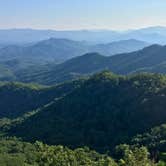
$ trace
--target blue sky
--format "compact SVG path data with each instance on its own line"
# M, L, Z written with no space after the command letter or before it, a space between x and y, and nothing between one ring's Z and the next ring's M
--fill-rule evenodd
M0 29L9 28L24 28L47 29L57 29L61 30L68 29L113 29L117 30L130 29L151 26L158 26L156 25L166 26L166 0L0 0Z

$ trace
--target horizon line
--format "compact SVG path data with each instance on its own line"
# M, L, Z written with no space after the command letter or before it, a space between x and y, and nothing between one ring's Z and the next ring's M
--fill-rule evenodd
M119 32L123 32L137 30L149 28L166 28L166 26L160 25L153 25L155 26L151 25L153 26L145 26L138 28L133 28L123 29L119 29L115 30L117 29L101 28L90 28L84 29L86 28L80 29L82 28L78 29L59 29L43 28L39 28L23 27L18 27L4 28L0 28L0 30L32 30L47 31L110 31Z

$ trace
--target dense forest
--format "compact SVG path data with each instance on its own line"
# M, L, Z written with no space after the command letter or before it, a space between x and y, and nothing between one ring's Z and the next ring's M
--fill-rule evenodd
M115 149L120 158L116 160L112 158L107 154L100 154L95 151L91 150L87 147L82 148L78 148L74 150L68 148L60 145L56 146L49 146L40 142L36 141L34 144L21 141L15 138L7 138L0 141L0 165L5 166L68 166L66 165L73 166L119 166L117 165L124 166L139 166L137 165L145 166L149 166L156 165L149 158L149 153L145 147L137 148L139 147L131 147L127 145L121 145ZM158 166L162 165L161 161Z
M0 94L1 98L0 107L0 134L1 138L0 143L0 164L6 166L22 165L39 166L51 165L59 166L68 165L75 166L79 165L102 166L137 166L139 165L144 166L163 165L166 160L166 141L165 137L166 133L166 115L165 111L166 105L166 76L159 74L148 74L146 73L123 76L114 74L108 71L104 71L85 78L67 82L53 86L45 86L34 84L26 84L15 82L1 82L0 87Z

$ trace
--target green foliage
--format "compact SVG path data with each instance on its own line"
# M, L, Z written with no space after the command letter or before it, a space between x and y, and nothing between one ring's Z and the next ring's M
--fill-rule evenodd
M148 147L148 148L153 156L151 157L155 157L154 158L159 155L159 152L165 152L166 150L166 124L161 124L163 125L159 126L153 128L148 132L141 134L138 135L132 139L131 143L134 145L140 146L144 145L144 146ZM165 153L162 153L162 155L163 157ZM166 162L166 159L165 160Z
M118 153L123 153L123 159L122 157L119 161L119 165L122 166L153 166L154 164L149 158L149 154L148 150L144 147L136 148L138 147L132 148L131 148L127 145L119 145L116 149Z
M32 84L8 83L0 83L0 92L2 103L0 101L0 107L3 108L1 104L6 103L6 110L11 106L16 106L17 110L10 107L14 116L8 116L9 112L5 111L6 115L1 113L2 119L0 119L0 124L1 136L17 136L21 138L35 143L31 143L23 142L15 138L11 139L0 139L0 164L6 166L13 164L20 166L24 165L29 166L78 166L139 166L152 166L156 164L152 161L159 161L158 165L165 165L165 149L166 126L164 125L166 117L165 109L166 105L166 76L155 74L138 74L130 76L118 76L107 71L104 71L89 78L70 82L51 87L45 87ZM122 143L129 143L132 145L119 145L116 149L117 154L114 154L114 147ZM113 154L115 160L107 154ZM35 140L42 141L50 145L47 145ZM23 111L18 115L17 109ZM97 152L109 153L101 155ZM152 128L150 132L147 131ZM86 146L85 148L79 148ZM95 149L96 151L90 150Z
M114 160L110 157L106 155L102 155L98 153L87 148L81 148L73 150L67 148L59 145L60 146L49 146L40 142L37 141L36 143L32 144L24 142L22 142L16 139L10 139L12 138L8 139L4 139L0 140L0 165L3 166L56 166L107 166L117 166L117 165Z
M4 138L0 140L0 165L3 166L140 166L156 166L149 158L149 153L145 147L137 148L133 148L128 145L120 145L116 148L117 152L122 154L121 158L117 162L109 156L105 154L100 154L86 147L82 148L78 148L74 150L68 148L60 145L56 146L51 146L41 143L43 142L36 141L34 144L21 141L16 138L10 138L6 139ZM162 161L158 164L161 165Z
M51 102L56 98L58 98L68 93L78 86L80 86L83 81L84 80L79 80L77 81L69 82L64 84L60 84L56 86L48 87L35 84L26 84L15 82L7 82L5 83L1 82L0 85L0 100L1 98L0 105L0 118L16 118L28 112L30 112L41 107L42 107L50 102Z
M165 100L166 94L165 89L166 85L165 76L153 74L141 74L127 77L119 76L106 71L99 74L97 74L91 77L79 86L69 93L53 102L32 116L31 116L21 123L12 128L8 133L12 135L16 135L30 141L40 140L46 143L60 145L58 144L66 145L73 148L83 146L88 146L99 151L104 151L111 150L117 144L129 142L132 137L139 133L143 133L155 125L159 125L165 122L166 116L165 109L166 105Z

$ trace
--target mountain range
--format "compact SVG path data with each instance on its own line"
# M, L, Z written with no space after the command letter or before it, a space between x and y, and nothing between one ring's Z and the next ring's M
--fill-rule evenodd
M115 42L106 44L90 45L85 42L74 41L66 39L57 39L51 38L48 40L40 41L40 42L33 44L21 46L19 45L11 45L4 47L0 49L0 80L17 80L16 72L17 73L18 73L26 71L32 71L31 74L34 72L31 70L43 71L47 71L51 66L55 66L56 64L61 63L71 58L79 56L88 52L96 52L96 51L102 54L109 56L111 56L115 54L125 52L129 52L141 49L149 44L144 42L135 40L133 39Z
M92 43L106 43L121 40L128 40L132 38L138 40L144 41L150 43L166 44L166 38L165 40L166 34L166 27L157 26L155 27L150 27L138 29L128 30L124 31L104 30L70 30L66 31L48 30L44 30L24 29L8 29L0 30L0 43L9 45L10 44L17 44L24 45L22 44L37 42L41 40L45 40L52 37L55 38L67 38L71 40L86 41Z
M57 61L57 62L66 60L71 58L74 57L82 55L88 52L98 52L105 55L109 56L120 53L129 52L135 51L140 49L149 45L151 45L147 43L142 41L138 41L133 39L120 41L111 43L94 45L90 45L85 42L82 42L65 39L60 39L50 38L50 39L38 42L37 43L26 46L14 45L4 47L0 49L0 53L1 61L3 61L15 59L20 59L25 61L26 59L30 59L38 61L39 59L43 61Z
M159 45L165 43L166 29L163 27L152 27L141 29L122 32L108 31L104 30L98 31L68 31L10 30L0 30L0 165L5 166L42 166L46 165L53 166L123 166L164 166L166 162L166 82L166 45Z
M109 70L115 73L124 75L129 74L143 72L162 73L166 73L166 66L165 68L166 60L166 46L156 45L152 45L137 51L129 53L118 54L113 56L104 56L100 54L96 53L90 53L77 57L71 59L60 64L55 64L53 63L48 65L40 66L40 68L28 68L24 70L18 71L14 74L17 81L30 82L35 82L48 85L62 82L89 75L104 70Z

